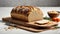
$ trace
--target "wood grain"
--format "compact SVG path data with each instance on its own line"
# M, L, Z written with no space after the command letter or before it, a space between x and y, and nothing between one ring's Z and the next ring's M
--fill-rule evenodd
M7 18L3 18L1 19L5 22L9 22L15 25L13 26L16 26L16 27L26 30L33 32L39 32L47 30L53 29L55 28L49 27L51 28L41 27L37 25L34 25L35 22L34 21L31 25L29 21L28 23L26 22L25 22L13 19L10 17L5 17ZM12 26L11 24L12 27L13 25Z

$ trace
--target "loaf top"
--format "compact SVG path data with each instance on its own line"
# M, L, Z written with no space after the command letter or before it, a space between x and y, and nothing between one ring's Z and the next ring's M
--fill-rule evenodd
M29 12L36 11L40 11L40 9L36 7L30 6L18 6L14 8L13 8L11 12L11 13L15 13L25 15L27 16L31 13Z

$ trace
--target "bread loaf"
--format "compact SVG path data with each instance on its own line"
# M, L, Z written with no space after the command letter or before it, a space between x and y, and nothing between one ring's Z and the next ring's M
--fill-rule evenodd
M30 6L18 6L14 8L13 8L11 12L11 17L17 19L30 22L40 20L44 19L43 18L43 14L41 10L39 8Z

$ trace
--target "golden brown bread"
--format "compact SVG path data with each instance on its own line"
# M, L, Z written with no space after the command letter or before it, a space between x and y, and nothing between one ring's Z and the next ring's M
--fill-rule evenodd
M39 20L43 19L43 14L41 10L39 8L31 6L18 6L14 8L13 8L11 12L11 17L17 19L30 22L33 21Z

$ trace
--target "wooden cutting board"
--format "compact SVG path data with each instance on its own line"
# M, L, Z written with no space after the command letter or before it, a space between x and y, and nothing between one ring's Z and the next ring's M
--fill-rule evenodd
M12 24L13 24L15 25L14 26L15 26L22 29L27 30L33 32L39 32L52 29L56 29L53 27L49 28L45 27L42 27L38 25L34 24L36 22L31 22L31 23L18 20L13 19L10 17L5 17L7 18L2 18L3 21L8 23L9 22ZM56 23L55 25L57 25ZM13 25L11 25L12 27Z

